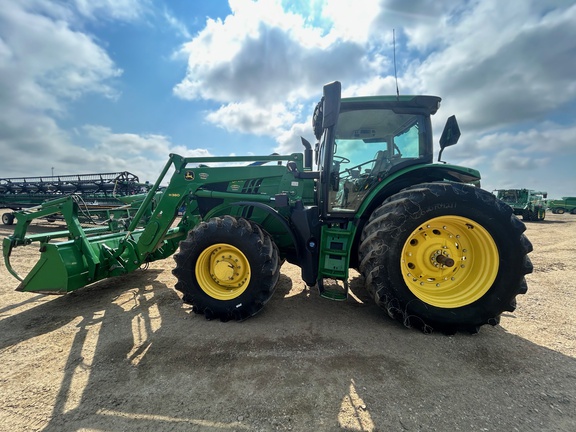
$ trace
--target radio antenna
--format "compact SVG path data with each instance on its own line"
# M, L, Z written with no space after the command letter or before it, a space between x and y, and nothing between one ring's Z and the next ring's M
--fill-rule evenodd
M395 46L396 48L395 37L395 29L393 29L393 55L394 69L394 73L396 86L397 100L399 100L399 92L397 75L396 58L396 53Z

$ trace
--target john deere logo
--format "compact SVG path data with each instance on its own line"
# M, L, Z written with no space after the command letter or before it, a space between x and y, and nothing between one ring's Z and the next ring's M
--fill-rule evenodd
M185 179L188 180L194 180L195 176L194 177L194 172L192 171L186 171L185 175Z

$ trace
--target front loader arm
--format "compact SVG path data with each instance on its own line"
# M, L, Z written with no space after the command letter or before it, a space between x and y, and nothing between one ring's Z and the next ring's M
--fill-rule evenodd
M106 224L93 228L84 228L78 218L79 207L74 196L66 196L17 213L14 234L3 240L3 254L7 270L21 282L17 289L21 291L60 294L75 290L102 279L128 273L137 269L144 263L165 258L173 254L191 229L203 220L203 216L211 210L212 199L221 202L249 201L274 203L274 198L277 194L289 196L292 201L302 199L304 182L294 181L292 174L288 173L285 166L278 165L281 161L295 162L302 171L302 155L255 157L185 158L172 153L156 182L146 195L125 206L110 210ZM13 249L22 246L28 246L39 242L40 259L26 277L21 277L14 269L10 261ZM62 215L67 225L67 230L41 234L26 235L32 220L58 213ZM184 205L186 209L178 224L174 225L179 210ZM166 187L161 186L171 168L173 173ZM251 162L257 164L238 166L230 163ZM119 208L127 213L123 216L116 216ZM204 163L214 163L215 167L208 167ZM226 191L220 192L223 185L227 187Z

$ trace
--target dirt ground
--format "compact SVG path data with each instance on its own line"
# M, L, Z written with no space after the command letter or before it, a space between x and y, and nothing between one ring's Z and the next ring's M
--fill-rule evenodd
M192 313L174 289L173 258L152 264L148 270L101 282L66 296L47 296L14 292L18 282L0 267L0 430L13 431L355 431L575 431L576 423L576 215L549 215L545 221L528 223L527 234L533 244L534 273L528 276L529 292L519 298L516 312L504 314L500 326L484 326L478 335L426 335L395 323L366 296L360 276L353 274L351 298L344 302L325 300L301 281L298 268L285 263L276 294L259 315L242 323L209 321ZM14 258L20 266L30 265L30 254ZM32 227L38 231L59 227L49 223ZM0 238L9 234L14 227L0 226Z

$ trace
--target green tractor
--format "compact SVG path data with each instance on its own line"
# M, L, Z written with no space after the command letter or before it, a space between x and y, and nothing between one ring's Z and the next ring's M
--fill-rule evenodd
M538 191L527 189L500 189L495 191L498 198L507 204L512 208L515 215L522 216L524 221L541 221L545 219L547 205L546 204L547 192Z
M346 300L350 268L359 270L372 299L394 319L427 332L435 330L450 334L457 331L476 332L482 324L498 324L501 312L515 310L517 295L526 293L525 275L533 271L528 255L533 247L524 234L525 227L508 206L479 186L480 174L473 169L433 161L431 117L438 110L441 98L433 96L379 96L341 99L341 84L337 81L324 86L324 94L313 115L315 149L303 138L304 152L287 155L188 158L173 154L133 217L111 220L107 226L84 228L78 221L77 203L66 197L18 213L14 234L3 240L3 252L7 269L20 280L19 291L58 294L67 293L108 277L130 273L146 263L175 255L176 289L182 292L184 302L193 305L193 310L209 319L243 320L258 313L273 295L284 260L300 267L302 280L309 286L316 286L322 296L337 300ZM21 278L9 263L13 248L38 243L42 256L27 276ZM64 215L68 230L45 234L26 235L31 220L58 212ZM456 143L461 134L454 116L449 118L440 141L441 150ZM164 191L158 192L168 173L173 172ZM326 281L337 281L339 290Z

